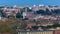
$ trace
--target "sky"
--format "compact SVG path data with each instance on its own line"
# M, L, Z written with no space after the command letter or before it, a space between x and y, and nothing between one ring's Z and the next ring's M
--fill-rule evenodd
M29 6L42 4L47 5L60 5L60 0L0 0L0 5L4 5L11 6L15 5L20 6Z

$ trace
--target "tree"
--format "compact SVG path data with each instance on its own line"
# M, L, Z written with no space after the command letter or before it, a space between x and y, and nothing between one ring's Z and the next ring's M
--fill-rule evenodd
M39 27L40 26L32 26L33 29L37 30Z
M19 12L16 14L16 18L22 18L22 16Z

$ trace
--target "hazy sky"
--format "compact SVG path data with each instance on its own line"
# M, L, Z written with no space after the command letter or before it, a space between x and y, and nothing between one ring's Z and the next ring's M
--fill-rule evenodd
M11 6L15 5L22 6L27 6L25 5L31 6L35 4L37 5L41 4L48 5L60 5L60 0L0 0L0 5L6 5Z

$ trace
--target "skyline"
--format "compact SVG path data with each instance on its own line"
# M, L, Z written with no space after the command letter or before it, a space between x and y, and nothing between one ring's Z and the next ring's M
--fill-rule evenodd
M59 5L60 7L60 0L0 0L0 5L4 5L11 6L17 5L18 6L29 6L42 4L47 5Z

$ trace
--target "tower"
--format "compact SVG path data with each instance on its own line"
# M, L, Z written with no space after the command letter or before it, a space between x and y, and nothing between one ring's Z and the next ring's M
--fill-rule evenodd
M26 12L23 12L22 16L23 14L23 18L24 20L27 14L26 13Z

